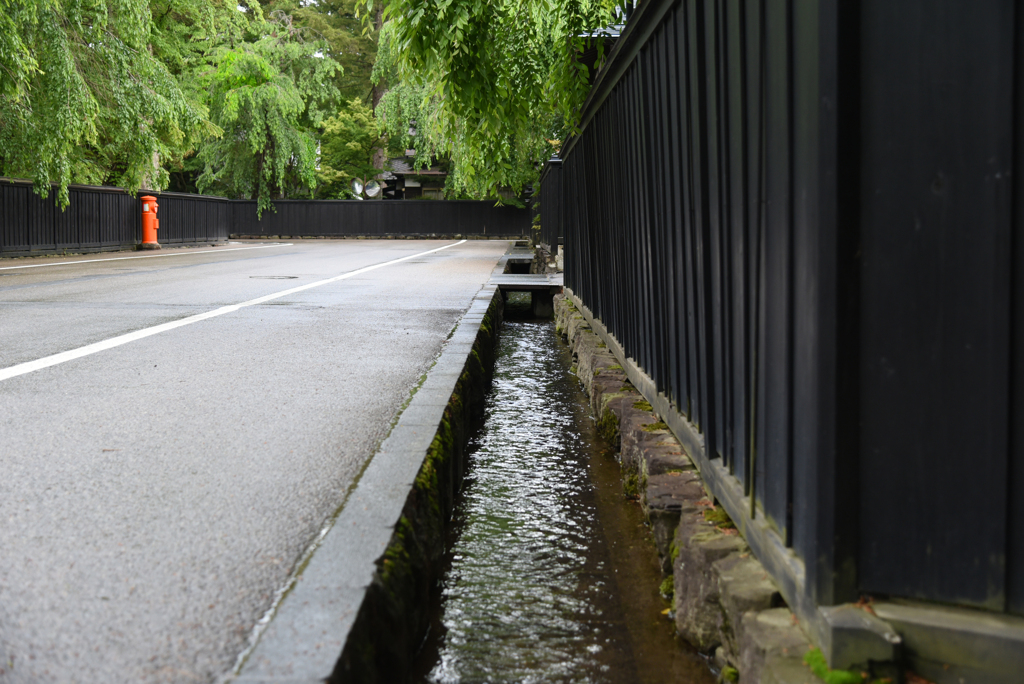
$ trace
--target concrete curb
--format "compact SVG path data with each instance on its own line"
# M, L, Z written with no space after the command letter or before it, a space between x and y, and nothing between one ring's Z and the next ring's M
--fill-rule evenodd
M445 531L465 467L464 448L474 424L482 418L484 394L491 380L504 302L495 285L485 285L474 299L435 363L358 481L336 519L235 676L226 680L240 684L402 681L407 675L429 625L429 595L440 574ZM509 258L504 256L494 270L501 274Z

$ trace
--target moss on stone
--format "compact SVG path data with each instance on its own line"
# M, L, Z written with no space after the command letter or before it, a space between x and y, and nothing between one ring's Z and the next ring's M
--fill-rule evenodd
M721 529L735 529L735 525L728 513L722 507L714 507L704 511L703 515L706 521L711 522Z
M668 428L667 424L661 421L656 422L642 426L643 431L652 432L662 430L667 430Z
M411 522L404 514L400 519L391 542L382 558L380 570L380 578L385 590L391 593L394 589L394 578L411 575L412 571L411 559L408 546L412 541L414 533Z
M431 517L429 521L431 526L443 526L446 502L441 487L441 474L446 471L456 448L455 442L457 432L452 425L461 425L463 401L462 392L466 389L460 379L445 411L444 415L432 441L420 470L415 480L414 489L418 497L427 502Z
M804 656L803 661L815 675L827 684L867 684L869 681L867 673L847 670L833 670L828 667L827 662L820 648L811 648ZM870 682L870 684L882 684L885 680L877 679Z
M659 588L659 591L663 598L669 601L673 600L674 592L674 579L671 575L664 578Z
M618 443L619 433L619 423L618 418L613 411L606 409L597 423L597 432L599 437L607 443L614 446Z
M642 399L633 403L633 408L644 411L654 411L652 406L646 399Z
M640 483L639 475L636 470L630 469L625 475L623 479L623 490L626 497L632 499L639 499Z
M739 671L735 668L727 665L722 668L721 677L722 681L727 682L739 682Z

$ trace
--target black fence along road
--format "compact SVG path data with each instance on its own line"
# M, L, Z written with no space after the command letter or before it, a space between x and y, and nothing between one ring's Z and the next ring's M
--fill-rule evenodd
M119 189L77 186L69 189L71 203L64 212L55 205L55 190L47 200L35 194L30 183L0 181L0 255L36 252L93 251L130 248L141 242L141 210L139 201Z
M462 236L484 238L528 238L530 224L529 209L495 205L494 201L405 200L401 201L316 200L286 200L274 202L274 211L264 211L261 219L257 217L256 202L178 193L139 192L158 196L159 243L176 244L220 242L234 235L244 237L281 236L296 237L401 237ZM47 200L37 196L28 182L0 179L0 256L127 249L141 244L141 201L118 188L70 186L70 204L64 212L55 205L55 188Z
M370 237L455 235L494 238L524 238L529 236L529 209L496 205L493 201L443 200L362 201L356 200L286 200L274 202L276 212L265 212L258 220L255 201L233 201L234 219L232 233L242 237L285 235L317 237L364 236Z
M562 161L554 157L546 163L539 182L540 190L539 210L541 221L539 244L547 249L550 253L554 254L562 242L564 236L562 220Z
M173 193L153 193L158 199L158 218L159 222L158 241L162 244L176 244L225 240L230 236L234 218L234 203L222 198Z
M925 1L844 3L837 0L685 0L642 3L598 76L584 112L582 133L565 144L562 183L566 284L685 417L705 479L749 538L791 604L808 626L827 631L818 608L856 600L861 594L936 602L1024 616L1024 367L1024 38L1022 10L1009 0L936 6Z

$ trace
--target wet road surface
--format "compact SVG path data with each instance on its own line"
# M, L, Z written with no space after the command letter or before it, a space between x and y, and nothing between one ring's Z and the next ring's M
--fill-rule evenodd
M300 241L291 245L239 244L162 258L105 260L125 254L81 256L76 265L34 267L54 260L0 261L0 369L28 370L0 382L0 682L209 682L228 671L309 541L316 535L389 427L394 416L508 246L505 242L471 241L428 254L455 241ZM44 358L413 255L420 256L228 312L41 369L26 365Z

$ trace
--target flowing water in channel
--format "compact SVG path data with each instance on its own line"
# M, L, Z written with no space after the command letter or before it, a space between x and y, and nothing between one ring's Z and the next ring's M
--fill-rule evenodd
M505 321L492 391L488 399L485 424L472 444L466 480L450 538L450 568L444 578L434 627L421 655L419 680L429 682L676 682L702 684L714 681L702 660L674 639L670 621L661 613L668 605L659 595L660 576L655 551L637 504L623 500L617 465L597 438L577 380L568 374L569 350L556 336L552 321Z

